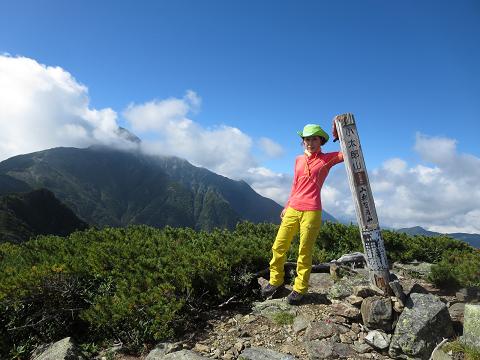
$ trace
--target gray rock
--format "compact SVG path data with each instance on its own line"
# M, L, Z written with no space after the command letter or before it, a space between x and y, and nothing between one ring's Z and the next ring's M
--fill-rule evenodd
M387 349L389 347L391 336L381 331L375 330L373 330L368 333L365 337L365 342L375 348L381 350Z
M467 304L465 305L464 320L464 328L463 341L468 345L480 350L480 305Z
M177 351L181 350L181 344L179 343L175 343L163 342L158 344L157 344L155 348L148 355L145 360L153 360L158 358L161 356Z
M334 284L334 282L330 274L324 273L313 273L310 275L309 284L309 288L312 291L324 293L328 292L328 291Z
M275 314L279 312L288 312L296 315L296 309L294 308L282 299L269 299L271 300L266 300L262 302L256 302L253 304L252 313L255 315L261 315L265 317L271 318Z
M171 354L159 354L158 349L154 349L148 355L145 360L201 360L208 359L207 357L201 356L194 352L190 350L182 350L170 353Z
M349 345L341 343L336 342L331 339L324 339L322 340L311 341L306 343L306 348L309 358L313 360L318 359L325 359L348 358L355 358L357 354Z
M364 354L364 353L372 351L373 349L371 346L366 343L362 343L358 341L355 341L353 347L353 348L357 353Z
M392 302L390 298L387 298L376 296L372 297L369 297L363 300L361 307L361 312L363 323L366 326L370 329L381 329L389 332L392 328Z
M392 340L390 344L389 355L395 358L404 358L408 357L422 359L428 359L434 348L443 338L447 338L453 336L452 322L446 306L438 297L430 294L423 294L413 293L407 300L405 308L398 320Z
M338 302L340 303L334 303L330 305L330 310L333 315L336 315L344 317L349 319L356 320L360 319L360 310L356 307L348 303L342 302Z
M341 279L332 286L328 291L328 295L330 299L343 299L353 294L353 286L363 285L368 286L369 284L368 273L367 276L358 275L354 277L346 277Z
M301 316L297 316L294 320L292 327L294 332L297 333L301 332L301 331L306 329L308 327L310 323L305 317Z
M349 331L349 328L339 324L329 322L325 322L312 322L306 331L304 336L304 340L309 341L327 338L332 336L336 334L343 334Z
M55 343L38 348L32 356L32 360L82 360L84 359L79 353L74 343L72 342L70 336Z
M284 354L270 349L259 347L251 347L246 349L241 353L239 358L243 360L243 359L248 360L295 360L295 356Z
M448 310L452 321L455 321L461 323L462 325L464 321L464 317L465 303L455 303L450 306Z

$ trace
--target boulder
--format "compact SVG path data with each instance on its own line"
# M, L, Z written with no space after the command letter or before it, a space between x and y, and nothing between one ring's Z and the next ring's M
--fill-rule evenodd
M358 354L349 345L341 343L335 342L332 338L320 340L310 341L306 343L306 349L308 354L308 358L313 360L320 359L326 359L349 358L356 358Z
M392 313L392 302L390 298L387 298L376 296L365 298L362 303L361 308L361 312L363 323L367 328L372 329L379 329L387 331L392 331Z
M405 307L399 318L390 344L389 355L395 358L409 358L428 359L436 345L444 338L453 336L452 322L446 306L438 297L430 294L424 294L414 293L407 299Z
M295 360L295 358L291 355L284 354L270 349L259 347L253 347L245 349L241 354L239 358L246 360Z
M159 359L161 355L162 356L173 352L181 350L181 344L177 342L177 343L162 342L162 343L157 344L155 348L148 354L145 360L152 360Z
M344 299L349 296L353 294L353 290L354 286L364 285L365 286L369 286L370 282L368 277L368 273L365 275L359 274L354 277L346 277L341 279L337 282L329 289L328 294L329 299Z
M349 331L348 327L330 322L321 322L312 322L307 329L304 336L304 340L310 341L320 339L327 338L332 336L336 334L343 334Z
M480 351L480 305L468 304L465 305L464 320L464 329L463 340L465 344L474 348Z
M342 302L338 302L330 305L330 311L332 315L336 315L353 320L357 320L360 319L360 310L356 307L348 303Z
M47 345L41 347L36 350L32 356L32 360L83 360L85 357L81 356L76 346L72 341L70 337L67 337L57 342Z

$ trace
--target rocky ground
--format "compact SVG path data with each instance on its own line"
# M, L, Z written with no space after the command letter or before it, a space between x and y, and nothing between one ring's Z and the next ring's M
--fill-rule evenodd
M393 335L393 330L403 310L403 304L397 298L381 296L378 289L372 289L369 285L367 270L357 268L356 273L346 273L339 277L335 274L315 273L311 274L309 293L300 306L289 306L284 299L292 287L288 286L273 299L256 302L250 307L241 306L215 310L203 315L206 325L174 343L162 343L145 357L134 357L120 354L122 350L105 352L97 358L129 360L192 359L242 359L275 360L343 358L348 359L390 359L389 348ZM424 279L429 270L429 264L412 264L406 265L396 264L392 272L396 275L402 286L406 295L413 293L424 294L433 294L441 306L445 304L453 321L453 332L448 333L451 338L462 334L463 310L466 301L471 301L466 292L448 292L435 288ZM367 314L364 297L373 301L381 300L381 304L387 304L386 315L376 314L383 311ZM367 328L368 316L377 316L375 330ZM449 326L438 323L435 326L442 331ZM477 292L474 302L480 300ZM260 285L267 280L259 279Z

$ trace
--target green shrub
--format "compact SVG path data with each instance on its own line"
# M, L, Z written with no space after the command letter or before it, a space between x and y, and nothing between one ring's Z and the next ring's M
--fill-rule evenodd
M267 268L271 255L271 247L278 230L278 225L243 223L237 225L236 230L195 231L191 229L166 227L158 229L146 226L94 229L74 233L67 237L42 236L19 245L7 243L0 244L0 358L25 359L36 344L58 340L71 335L77 342L86 344L108 344L115 340L121 341L126 349L137 353L159 341L174 338L196 324L200 312L222 303L234 294L240 297L251 295L255 280L252 274ZM415 237L388 231L383 231L387 253L391 261L409 261L414 259L437 263L432 268L432 280L437 284L452 284L458 286L479 285L480 253L463 243L445 237L435 238ZM314 263L330 261L346 253L363 250L358 228L354 225L347 226L335 223L324 223L313 251ZM298 255L298 235L292 244L288 259L295 262ZM85 345L89 352L95 351L93 345Z
M480 287L480 250L462 251L457 249L444 252L440 261L432 266L429 280L439 287L455 288L462 287L468 287L473 286Z

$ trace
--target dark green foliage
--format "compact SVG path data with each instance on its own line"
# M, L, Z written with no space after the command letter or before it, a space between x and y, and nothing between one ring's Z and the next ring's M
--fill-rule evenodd
M252 296L255 283L253 274L268 267L272 244L279 226L265 223L255 224L245 222L238 224L234 231L218 230L206 232L183 228L166 227L158 229L146 226L94 229L74 233L67 237L43 236L19 245L8 243L0 244L0 358L11 357L28 358L29 352L37 343L57 340L70 335L82 344L103 344L115 340L121 340L125 347L133 352L139 352L162 340L173 338L197 325L199 313L223 302L233 295ZM480 253L467 245L448 238L413 237L385 230L384 235L387 250L391 261L418 259L438 263L433 267L432 280L438 284L479 285ZM349 252L362 250L358 227L325 222L314 250L314 262L329 261ZM298 238L292 244L289 260L295 261L298 250Z
M471 286L480 287L480 250L469 251L453 250L445 252L439 262L432 266L430 280L441 287L453 288L462 287L469 287Z
M72 211L55 198L52 192L45 189L40 189L26 193L6 195L0 198L0 243L6 241L18 243L40 234L49 234L65 236L76 230L81 230L86 228L87 224L79 219Z
M133 351L139 351L145 345L174 336L176 332L182 332L194 319L198 312L223 301L233 294L248 290L252 279L249 275L267 266L272 238L248 237L240 233L217 230L210 232L196 232L191 229L166 228L161 230L143 226L125 228L106 228L100 231L92 229L84 232L77 232L66 238L47 236L26 242L20 246L7 243L0 245L0 331L6 344L3 350L14 345L55 340L66 334L70 334L83 342L117 339Z

